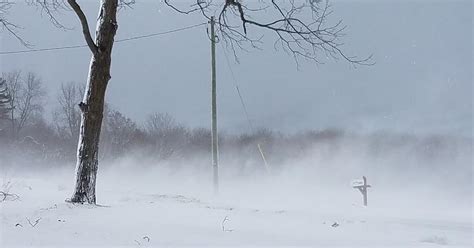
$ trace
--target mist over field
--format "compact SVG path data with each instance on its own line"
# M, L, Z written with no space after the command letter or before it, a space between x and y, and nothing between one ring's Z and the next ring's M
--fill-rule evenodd
M339 130L324 130L291 135L268 133L261 135L221 136L219 193L214 194L209 154L194 147L187 151L185 143L177 146L185 148L163 160L158 151L146 154L143 147L131 149L126 154L102 157L97 182L98 207L77 206L71 207L62 201L71 196L74 177L74 161L51 161L33 156L28 158L25 147L12 151L2 159L2 185L19 196L19 200L2 202L2 242L7 245L68 245L72 238L78 245L111 246L160 246L165 245L178 246L197 245L225 246L230 244L248 246L283 246L414 247L445 245L456 247L469 247L472 241L472 139L441 136L420 137L400 134L378 133L360 135ZM364 208L360 192L352 187L352 181L366 175L371 186L368 191L368 206ZM256 146L258 141L264 149L269 169L265 165ZM31 227L26 219L41 219L37 227ZM57 230L57 234L51 236L50 229ZM71 237L63 240L60 236ZM21 238L27 234L29 239Z

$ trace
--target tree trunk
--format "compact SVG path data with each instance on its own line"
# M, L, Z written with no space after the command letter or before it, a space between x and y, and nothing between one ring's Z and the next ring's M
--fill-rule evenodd
M98 167L99 137L100 137L104 106L104 100L107 84L111 77L110 73L112 49L117 28L116 16L117 10L117 0L102 0L100 4L100 10L97 25L95 42L96 48L91 59L86 89L83 101L79 105L81 112L81 125L78 146L76 170L76 179L74 193L70 200L72 202L95 204L96 200L95 188L96 186L96 178Z

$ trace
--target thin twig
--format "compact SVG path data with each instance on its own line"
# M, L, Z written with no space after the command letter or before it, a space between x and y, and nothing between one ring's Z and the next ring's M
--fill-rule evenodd
M171 3L174 0L165 0L165 4L181 14L188 14L199 10L208 21L217 11L218 15L216 24L220 33L218 35L234 53L235 58L238 50L247 51L248 46L259 49L259 45L263 36L256 38L252 38L247 34L251 33L248 27L253 26L263 31L269 30L276 36L275 47L279 47L294 57L297 66L301 58L323 64L322 57L337 59L341 58L354 65L373 65L372 56L363 58L347 55L343 48L343 44L340 40L344 35L345 26L340 19L333 24L328 24L329 17L332 13L331 6L328 1L311 0L305 1L290 0L286 1L268 0L252 1L230 0L222 0L217 4L213 4L211 0L198 0L187 9L181 9ZM271 20L265 20L264 16L272 16ZM235 24L236 19L241 25Z
M38 218L37 221L36 219L34 223L31 222L29 218L26 218L28 222L31 227L35 227L37 225L41 219L42 218Z
M225 227L225 223L226 221L230 221L230 220L227 215L223 220L221 224L222 228L222 231L225 232L231 232L234 230L232 229L226 229Z
M18 195L9 193L8 192L0 191L0 202L6 201L7 200L14 201L19 199L20 197Z

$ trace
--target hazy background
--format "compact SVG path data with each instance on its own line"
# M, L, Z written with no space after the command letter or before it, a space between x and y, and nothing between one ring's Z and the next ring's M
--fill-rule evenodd
M252 120L257 125L285 132L334 127L361 132L380 130L419 134L436 133L472 137L472 44L472 1L333 1L335 17L340 17L348 25L345 50L350 55L356 54L363 57L374 53L375 66L354 68L344 61L323 60L326 64L320 66L302 62L298 70L291 56L273 49L273 33L265 33L263 51L243 52L239 54L240 65L230 58L236 79L247 105ZM209 44L204 26L198 28L168 35L117 44L114 48L112 75L107 97L112 106L133 119L141 121L151 112L168 112L186 125L208 127L210 120L209 64L210 60ZM70 50L0 56L2 73L17 69L39 73L49 91L48 109L56 105L54 98L61 83L69 81L85 82L90 56L88 49ZM11 11L10 20L22 26L21 35L37 48L84 44L76 16L71 12L65 11L58 15L60 20L73 30L61 30L54 27L40 10L18 1ZM200 15L188 16L175 13L159 1L137 1L133 10L122 10L119 15L118 39L127 37L165 31L206 21ZM218 88L220 128L234 132L248 131L248 127L224 57L222 47L218 44ZM12 37L1 32L1 51L25 49ZM97 9L97 1L81 1L93 27ZM252 27L249 32L254 35L262 32Z

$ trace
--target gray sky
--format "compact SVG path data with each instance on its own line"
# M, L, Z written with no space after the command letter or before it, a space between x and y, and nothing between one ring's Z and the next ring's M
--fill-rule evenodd
M277 131L292 132L307 129L319 129L333 127L365 132L380 130L416 133L445 133L472 137L472 98L473 44L472 1L356 1L333 1L335 16L340 17L348 25L345 50L348 54L364 56L374 54L376 66L354 68L346 62L329 60L322 66L303 62L298 71L292 57L281 51L275 51L273 47L274 35L265 32L263 50L239 54L240 64L236 64L231 58L232 67L255 126L266 126ZM108 89L107 100L115 108L139 122L152 112L168 112L187 125L205 127L209 126L210 110L210 50L205 26L194 29L153 38L117 44L114 48L111 82ZM49 110L56 104L55 97L61 82L74 81L85 82L91 53L85 49L0 56L1 72L17 69L36 71L44 80L50 99L48 103ZM24 26L20 34L38 48L69 45L84 44L76 16L71 12L64 12L58 16L65 25L74 29L66 31L55 28L39 10L21 2L11 10L10 20ZM133 36L165 31L205 21L200 15L186 16L177 14L158 1L138 1L133 10L120 11L117 39ZM219 128L233 132L247 131L248 127L220 44L218 48ZM1 31L1 51L24 49L15 39ZM82 1L92 26L97 14L97 1ZM249 33L260 34L258 29L250 28Z

